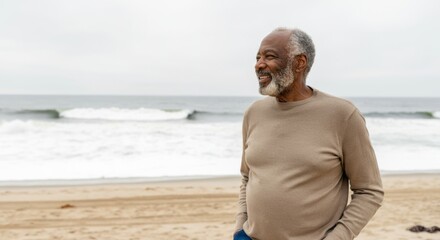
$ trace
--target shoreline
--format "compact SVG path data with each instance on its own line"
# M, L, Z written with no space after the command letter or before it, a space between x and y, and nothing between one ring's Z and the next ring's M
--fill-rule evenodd
M138 177L116 178L107 178L85 179L64 179L42 180L24 180L4 181L0 181L0 188L31 187L57 187L80 186L88 186L130 184L146 184L151 183L174 182L179 182L192 181L205 180L207 181L215 179L219 179L240 178L240 175L204 175L202 176L198 175L196 176L188 176L166 177Z
M148 177L136 177L114 178L79 179L61 179L39 180L22 180L0 181L0 188L31 187L53 187L76 186L101 185L124 184L145 184L149 183L172 182L193 181L202 180L206 181L220 179L241 178L241 175L195 175L193 176L180 176ZM419 170L417 171L381 171L381 176L383 177L423 175L440 175L440 170Z

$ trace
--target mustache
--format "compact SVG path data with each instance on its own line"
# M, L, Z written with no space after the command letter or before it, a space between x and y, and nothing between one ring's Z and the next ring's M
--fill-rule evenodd
M255 71L258 76L265 75L273 76L272 75L272 73L270 71L264 70L257 70Z

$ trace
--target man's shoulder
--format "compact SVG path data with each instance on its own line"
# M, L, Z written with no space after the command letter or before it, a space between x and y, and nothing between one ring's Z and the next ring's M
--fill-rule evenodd
M271 108L271 97L264 97L264 98L257 100L250 104L250 105L246 110L244 113L244 117L247 118L251 116L264 114L266 112Z
M344 98L339 97L329 94L325 92L319 91L319 97L321 104L322 104L326 107L330 108L334 110L345 111L350 112L350 113L356 110L357 108L352 102Z
M272 100L273 100L272 97L263 97L265 98L259 99L257 100L252 103L251 104L247 109L246 112L247 112L260 109L263 108L270 107Z

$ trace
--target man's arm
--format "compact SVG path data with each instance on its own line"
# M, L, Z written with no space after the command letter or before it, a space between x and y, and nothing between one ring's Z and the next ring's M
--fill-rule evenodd
M351 189L353 192L351 201L344 211L343 215L334 228L326 237L325 240L341 240L352 239L357 236L372 217L380 206L384 195L381 179L374 151L371 145L368 132L366 128L364 119L357 109L350 116L347 122L347 127L342 140L343 168L349 180Z
M239 199L238 204L238 211L236 217L236 223L234 231L234 233L242 229L243 228L243 224L247 221L247 213L246 194L246 189L248 178L246 175L242 175L242 183L240 187Z
M247 136L247 127L248 129L247 120L247 113L245 113L243 121L242 132L242 142L243 140L242 149L242 155L241 166L240 170L242 177L242 182L240 188L238 206L238 211L236 215L236 223L234 233L242 229L244 223L247 219L247 211L246 194L246 190L248 179L249 169L246 163L245 158L245 152L247 145L246 146Z

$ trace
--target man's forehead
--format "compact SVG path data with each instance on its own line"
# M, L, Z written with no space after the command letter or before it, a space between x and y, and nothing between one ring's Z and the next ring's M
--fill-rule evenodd
M280 49L279 48L267 47L261 46L257 53L257 55L260 54L265 54L273 52L274 53L279 53L280 51Z
M286 30L287 31L276 31L272 32L265 37L262 41L258 52L260 53L264 53L270 51L278 52L280 51L284 51L290 36L290 32Z

